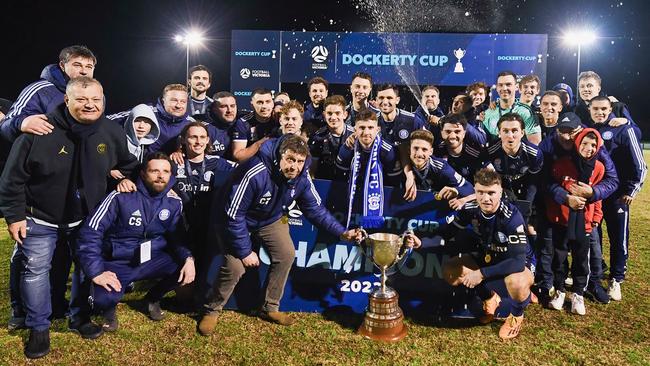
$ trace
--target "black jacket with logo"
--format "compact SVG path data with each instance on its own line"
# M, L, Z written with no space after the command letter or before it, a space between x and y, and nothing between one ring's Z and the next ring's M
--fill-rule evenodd
M138 165L137 160L128 152L126 136L120 126L102 116L95 124L99 124L94 132L88 136L87 146L94 147L88 158L93 168L90 182L85 182L83 190L84 201L81 212L66 210L66 206L71 204L68 195L68 186L75 183L73 173L75 145L70 127L70 123L75 123L67 113L65 104L61 104L54 110L47 114L48 121L54 126L54 130L49 134L41 136L30 134L22 134L14 143L6 166L0 178L0 208L9 224L23 220L27 215L54 224L63 224L82 220L106 196L108 175L111 169L118 169L128 176Z

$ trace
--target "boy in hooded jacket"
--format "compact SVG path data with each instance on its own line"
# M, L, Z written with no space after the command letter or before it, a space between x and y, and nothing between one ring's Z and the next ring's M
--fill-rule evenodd
M549 198L547 204L547 217L552 226L552 236L554 244L554 256L552 264L554 279L555 294L548 306L553 309L562 310L565 298L564 282L567 276L565 262L569 249L572 256L571 272L574 280L573 288L574 294L571 304L571 312L580 315L586 315L583 297L589 274L590 234L602 219L602 201L578 203L564 202L558 202ZM555 161L552 168L552 178L564 188L569 190L571 186L580 182L593 186L602 180L605 170L604 166L596 157L604 142L596 129L584 128L575 139L575 150L571 155L563 157Z

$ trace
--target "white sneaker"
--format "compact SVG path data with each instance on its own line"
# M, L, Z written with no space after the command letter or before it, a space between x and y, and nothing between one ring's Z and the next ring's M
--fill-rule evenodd
M608 291L608 295L610 296L611 300L617 301L621 301L622 300L621 287L621 282L619 282L614 279L612 279L609 286Z
M580 295L574 294L572 298L571 307L571 312L575 314L581 315L585 315L586 311L584 303L584 297Z
M566 287L570 287L573 286L573 278L571 277L567 277L564 282Z
M557 290L556 289L554 297L552 299L549 303L549 307L552 309L558 310L562 310L563 308L564 303L565 299L565 293L561 291Z

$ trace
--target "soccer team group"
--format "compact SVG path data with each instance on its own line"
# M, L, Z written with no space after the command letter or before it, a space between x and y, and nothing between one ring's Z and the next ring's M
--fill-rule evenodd
M340 95L328 95L329 83L319 76L309 80L306 104L262 88L252 91L250 113L242 113L232 93L220 90L211 98L206 95L213 81L211 71L201 64L190 69L187 84L167 84L157 102L138 105L125 112L105 115L105 97L101 83L93 78L97 59L86 46L69 46L60 51L59 62L45 67L39 80L28 85L13 103L2 99L2 175L0 179L0 207L15 245L10 268L12 313L9 329L30 328L24 354L31 359L45 356L50 350L49 331L51 319L68 317L69 328L89 340L118 329L117 304L137 280L157 280L145 296L146 312L153 321L165 318L159 302L169 290L200 308L199 334L211 335L217 327L219 315L242 276L260 265L259 250L262 245L272 260L260 297L259 318L289 326L295 318L279 309L284 288L295 258L295 247L289 233L288 208L295 202L309 222L347 242L362 240L361 227L382 229L384 185L399 187L405 200L414 200L419 191L435 192L435 199L447 201L452 213L436 233L447 239L449 248L470 248L443 263L443 278L453 286L471 287L484 305L480 323L491 323L505 293L512 299L511 313L498 331L501 338L515 338L520 332L525 307L532 301L554 310L564 310L567 291L572 291L568 307L573 314L586 315L585 296L597 303L621 300L629 247L629 207L640 190L647 171L640 144L641 133L624 103L602 93L602 80L593 70L580 73L577 94L564 82L542 93L538 76L500 72L494 82L496 95L491 103L490 88L483 82L474 83L454 97L448 112L440 107L440 90L431 84L422 88L420 104L413 114L400 108L400 89L394 85L373 85L371 74L355 73L349 87L350 102ZM338 222L325 207L311 180L315 178L347 182L349 206L347 223ZM605 265L602 254L603 219L610 244L609 265ZM208 278L208 269L217 257L221 263L216 278ZM422 240L409 233L405 244L418 250ZM66 299L66 285L74 262L71 300ZM90 315L102 315L104 324L94 324ZM603 285L605 271L609 272L607 289Z

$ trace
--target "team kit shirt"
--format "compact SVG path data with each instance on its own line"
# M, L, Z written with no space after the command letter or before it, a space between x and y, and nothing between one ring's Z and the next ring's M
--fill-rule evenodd
M274 131L280 125L272 118L265 122L259 122L255 117L254 111L238 119L235 123L233 137L233 141L246 141L250 143L253 143L263 138L272 136Z
M541 129L533 112L529 106L518 101L516 101L510 109L502 109L497 101L495 109L488 108L485 112L483 123L484 130L489 134L489 139L494 140L498 139L498 129L497 124L501 116L510 112L519 114L524 121L525 128L524 130L526 135L530 135L538 133L541 133Z
M417 189L432 192L439 191L446 186L452 187L457 189L459 193L459 197L464 197L473 194L474 190L471 184L463 177L454 170L447 162L442 159L431 157L427 165L422 169L413 168Z
M442 231L445 237L453 237L461 230L471 228L474 245L471 253L483 276L487 279L498 277L504 277L510 274L523 271L527 265L530 269L533 265L528 258L530 250L526 235L523 217L515 205L502 200L498 209L494 214L488 215L481 211L476 201L467 202L456 214L447 217L448 226Z
M489 165L491 165L487 159L487 155L485 151L481 149L475 148L464 143L460 155L454 155L449 153L443 142L438 150L437 156L446 160L449 165L459 174L472 184L474 183L474 176L478 170Z
M325 120L323 114L323 103L319 107L315 107L313 103L308 103L305 108L303 115L303 119L304 123L310 123L320 129L326 125Z
M206 96L204 99L200 100L194 98L190 96L188 102L189 116L201 115L206 114L209 109L210 104L213 102L213 99Z
M388 142L395 146L410 142L410 136L411 132L424 127L419 120L416 120L414 114L400 109L396 109L396 115L393 121L385 121L382 114L378 114L378 124L381 129L382 137Z
M512 156L507 154L503 149L501 140L488 148L489 160L492 164L494 168L502 177L504 190L510 190L520 200L533 201L536 193L536 175L541 171L543 163L543 155L537 146L526 141L521 141L521 145L516 154Z
M354 110L352 102L346 106L346 112L348 113L348 117L345 122L347 124L353 126L355 125L355 117L358 112ZM381 114L380 110L366 102L366 105L364 109L369 109L375 113L379 117L380 113Z
M354 128L346 124L344 131L340 136L335 136L326 126L320 129L310 138L308 142L312 158L317 165L316 174L316 178L323 179L343 181L347 180L347 174L339 169L336 164L336 159L338 155L340 147L344 144L347 138L354 133Z

